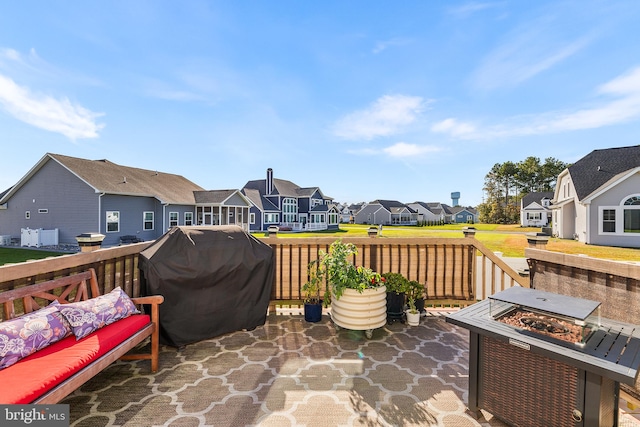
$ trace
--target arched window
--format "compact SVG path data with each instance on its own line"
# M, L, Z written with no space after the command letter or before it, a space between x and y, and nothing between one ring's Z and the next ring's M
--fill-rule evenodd
M624 204L625 208L623 209L624 225L624 233L640 233L640 196L632 196L625 200Z
M630 205L640 205L640 196L631 196L633 197L629 197L624 203L625 206Z

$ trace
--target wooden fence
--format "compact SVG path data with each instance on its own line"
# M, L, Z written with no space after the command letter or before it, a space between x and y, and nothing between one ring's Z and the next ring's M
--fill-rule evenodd
M353 263L369 267L380 273L397 272L426 285L428 299L427 304L447 306L451 305L462 306L470 304L517 283L528 287L529 279L521 276L474 238L403 238L358 238L344 238L343 241L355 244L359 251ZM141 296L137 254L151 243L139 243L11 265L0 266L0 292L32 284L92 268L96 270L101 293L105 293L119 286L131 296ZM275 275L271 295L272 303L277 304L301 303L301 288L307 280L307 264L317 258L319 250L327 250L335 238L320 237L316 238L270 237L262 241L272 247L275 253Z

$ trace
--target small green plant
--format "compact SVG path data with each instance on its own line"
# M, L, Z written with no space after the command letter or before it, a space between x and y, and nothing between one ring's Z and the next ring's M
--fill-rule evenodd
M318 268L319 260L315 260L308 264L308 274L309 280L303 285L302 290L304 294L304 303L309 304L320 304L320 293L323 283L323 278L322 274L318 274Z
M389 293L406 293L409 286L409 282L402 274L398 273L391 272L387 272L382 274L382 276L385 280L386 291Z
M380 275L369 268L354 265L352 261L357 252L356 246L351 243L345 243L338 239L331 244L328 251L320 250L318 254L318 259L309 263L310 279L303 287L303 291L309 290L314 291L316 286L319 290L322 284L326 281L327 285L324 296L324 302L325 306L329 304L332 293L338 300L342 295L345 289L354 289L361 293L366 289L379 287L385 285L384 280Z
M410 312L415 314L417 311L415 304L416 300L424 297L425 290L425 286L416 281L409 281L407 287L406 295L408 300L409 308Z

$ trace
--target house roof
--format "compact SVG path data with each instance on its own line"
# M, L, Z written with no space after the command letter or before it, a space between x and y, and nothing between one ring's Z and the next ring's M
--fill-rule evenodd
M471 207L460 206L456 206L450 208L451 213L455 215L459 213L459 212L466 211L471 214L476 215L477 214L477 210L475 208Z
M521 200L521 206L526 207L530 205L535 202L542 206L541 200L546 199L552 200L554 197L554 192L531 192L523 197Z
M164 203L177 204L191 204L195 202L194 191L203 191L203 188L181 176L155 171L118 165L105 159L101 160L89 160L56 154L48 153L4 196L9 197L23 185L49 161L55 161L75 175L99 193L115 194L150 197L154 197Z
M324 199L331 199L331 198L324 196L318 187L308 187L302 188L290 181L276 178L273 178L273 192L269 195L276 195L284 197L311 197L317 190ZM249 189L256 190L263 196L270 194L266 194L266 179L259 180L248 181L242 189Z
M273 204L270 200L265 198L261 196L259 191L255 189L248 188L244 188L242 191L245 196L261 211L278 211L277 206Z
M247 197L241 193L237 190L233 189L229 189L225 190L218 190L198 191L194 191L194 196L196 204L222 204L235 194L239 194L247 203L251 203L250 202Z
M390 212L398 212L398 208L405 209L414 214L416 211L405 204L395 200L385 200L377 199L369 204L378 204L382 206Z
M591 194L610 180L617 175L640 166L640 145L635 146L623 147L595 150L572 165L568 168L576 193L578 200L582 200Z

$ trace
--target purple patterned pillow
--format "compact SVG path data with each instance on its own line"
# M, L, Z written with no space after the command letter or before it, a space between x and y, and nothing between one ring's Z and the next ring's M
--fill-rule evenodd
M0 369L13 365L21 359L58 341L71 334L71 328L63 315L58 310L59 305L54 303L44 308L11 320L0 322Z
M60 305L59 309L63 316L67 319L76 338L78 340L101 328L131 315L141 313L135 306L127 294L119 287L117 287L107 294L84 301Z

